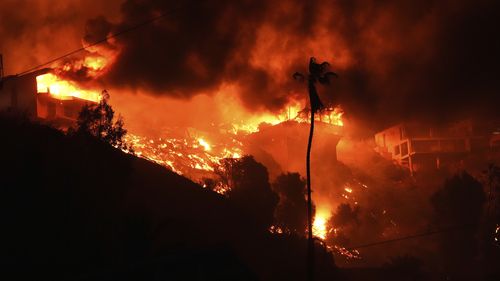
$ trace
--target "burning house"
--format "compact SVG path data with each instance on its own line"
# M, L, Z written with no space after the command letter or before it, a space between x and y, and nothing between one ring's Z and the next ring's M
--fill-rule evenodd
M43 69L21 76L14 75L2 77L2 86L0 89L0 110L5 110L10 108L21 112L26 113L30 116L36 116L37 108L37 87L36 78L38 75L42 75L50 71L48 69Z
M69 82L59 83L57 76L53 74L53 70L49 68L45 68L22 75L13 75L7 76L2 79L2 86L0 89L0 110L4 110L11 109L25 114L31 118L38 119L53 124L58 127L67 128L74 124L82 107L86 104L94 102L98 100L99 94L86 95L84 99L81 95L81 91L71 86Z
M254 156L268 168L271 175L275 176L284 171L290 171L299 172L305 174L303 159L306 155L307 141L309 130L309 124L306 122L299 122L295 120L289 120L282 123L264 128L257 132L248 136L245 142L245 152ZM313 151L313 160L323 155L328 155L329 161L333 162L337 162L337 145L342 136L342 127L337 124L333 124L324 122L317 122L316 135L321 136L314 140L315 151Z
M470 121L464 121L443 127L435 127L411 123L403 123L386 129L376 134L375 135L376 151L387 159L392 159L400 165L409 169L412 174L419 171L434 170L455 165L459 166L464 165L464 161L472 156L480 156L485 159L492 156L499 149L498 133L494 126L478 125Z

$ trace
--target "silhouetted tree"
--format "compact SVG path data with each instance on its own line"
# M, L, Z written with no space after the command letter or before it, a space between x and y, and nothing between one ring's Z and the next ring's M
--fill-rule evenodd
M295 233L301 235L305 235L307 227L307 208L305 180L297 173L285 173L287 174L282 174L277 177L272 186L274 191L277 192L280 198L275 214L276 222L281 229L288 233Z
M214 171L218 178L218 183L209 182L209 187L219 185L223 186L227 191L234 187L234 178L237 173L237 167L236 163L244 160L243 159L233 158L225 158L220 161L219 166L216 166Z
M331 219L333 224L337 226L344 226L353 223L358 223L359 218L358 220L359 207L357 206L353 208L352 208L350 204L345 203L341 203L337 208L336 212L332 217Z
M434 221L441 228L451 226L464 226L443 236L440 242L441 252L447 270L454 273L466 271L474 266L473 261L477 254L477 242L476 238L478 225L482 212L483 203L485 202L485 195L481 183L467 173L464 172L451 178L446 181L443 188L435 193L431 198L431 203L435 213Z
M489 164L487 170L483 172L486 179L485 184L486 185L488 198L487 197L486 216L489 221L488 223L494 228L498 225L500 225L500 168L494 164ZM500 243L500 240L495 242Z
M118 148L131 150L131 147L127 145L123 138L127 132L124 128L124 123L122 118L118 116L117 121L113 122L114 116L114 111L108 103L109 98L109 94L105 89L102 93L102 98L99 103L90 103L85 105L80 112L77 121L77 133L82 133L91 135Z
M272 191L269 182L268 170L260 163L256 162L252 156L245 156L239 159L224 159L221 164L215 171L219 176L222 183L228 187L226 194L229 200L236 206L255 219L260 228L267 229L274 223L274 213L278 200L277 194Z
M358 206L353 208L350 204L346 203L341 203L337 208L326 225L330 229L335 227L337 231L334 234L333 232L327 233L327 241L332 244L347 247L345 246L350 246L351 238L357 238L356 233L353 233L354 228L358 229L361 222L360 219L360 210Z
M313 269L314 243L312 229L312 208L311 187L310 164L310 156L314 130L314 114L324 108L323 105L318 95L316 88L316 83L325 84L329 84L331 76L336 78L337 74L327 71L330 64L326 61L320 64L316 63L315 57L311 57L309 64L309 74L307 75L309 98L311 114L310 115L310 131L308 141L306 160L307 186L308 218L308 233L309 265L308 264L309 272L309 279L312 280L313 276L312 267ZM297 72L292 76L296 79L301 80L305 79L305 75Z
M497 279L499 279L498 265L500 262L500 185L500 167L490 162L486 170L483 171L483 177L481 182L483 183L487 197L484 208L484 212L480 226L479 236L481 265L481 272L492 274L492 273L497 274ZM489 280L493 280L496 278L492 278Z

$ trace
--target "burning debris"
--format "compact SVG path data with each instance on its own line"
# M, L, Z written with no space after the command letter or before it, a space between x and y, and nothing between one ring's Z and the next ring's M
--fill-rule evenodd
M202 137L193 137L188 134L184 137L180 138L166 136L153 139L129 133L125 138L133 147L136 155L166 167L181 175L185 175L194 180L196 180L214 171L214 167L219 164L221 159L230 158L241 158L241 143L234 139L227 144L225 143L215 144L211 144Z

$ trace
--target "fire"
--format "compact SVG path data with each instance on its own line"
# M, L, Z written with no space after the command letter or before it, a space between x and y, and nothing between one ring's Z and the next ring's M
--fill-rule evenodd
M45 73L47 74L40 75L36 77L37 83L37 93L47 93L55 98L60 99L70 99L74 97L86 100L97 102L101 100L101 95L99 92L81 89L73 82L62 79L56 75L52 73Z
M222 159L229 158L242 158L243 145L242 140L248 135L259 131L262 124L275 125L288 121L293 121L301 123L310 123L310 113L305 101L298 101L292 100L278 113L263 112L244 117L239 120L231 120L220 128L228 128L219 131L222 137L206 134L194 134L187 133L183 136L164 135L157 138L153 138L137 135L132 132L126 135L125 140L132 145L134 153L138 156L166 167L179 174L187 176L194 180L199 180L214 172L215 167L219 165ZM105 57L92 55L78 61L67 63L50 73L37 76L37 93L47 93L58 99L66 99L77 98L97 102L101 99L100 92L83 89L78 83L68 79L69 75L83 69L89 79L95 78L106 71L107 66L111 61ZM339 107L328 107L315 115L316 121L326 123L336 127L344 126L343 117L344 111ZM326 239L328 233L327 224L329 216L329 211L325 209L316 213L313 225L313 235L321 239ZM222 187L220 193L226 192ZM348 193L353 192L346 189Z
M91 78L95 78L101 75L105 72L106 68L110 63L110 59L102 56L96 55L89 55L82 59L74 61L68 62L55 70L60 74L80 72L84 71L87 77Z
M494 242L498 244L499 246L500 244L500 225L498 224L497 223L496 228L494 234Z
M243 149L242 139L249 134L259 131L259 125L263 123L275 125L288 120L293 120L299 122L308 122L308 118L301 116L302 106L298 103L294 103L284 110L282 114L275 115L269 114L258 115L240 124L236 123L231 125L232 129L221 133L224 137L217 143L210 143L206 137L192 137L188 134L185 138L179 138L166 135L161 138L154 140L141 136L130 134L125 138L132 144L137 155L144 158L169 168L178 173L189 177L193 177L192 170L203 170L209 172L213 171L214 167L218 165L221 159L228 158L241 158ZM320 115L323 122L332 122L332 125L339 127L343 125L342 118L343 111L339 108L334 108Z
M100 71L104 69L108 63L108 60L104 57L101 56L97 57L86 57L83 62L83 66L95 71Z
M190 137L189 135L182 138L166 136L153 139L133 134L127 134L125 138L133 147L136 155L166 167L179 174L195 179L200 175L203 176L208 172L213 172L215 166L219 164L222 159L227 158L240 158L242 154L242 144L234 139L227 143L219 143L211 144L203 137Z
M329 216L327 211L318 211L317 212L314 218L313 225L313 235L323 240L326 239L328 232L327 225Z
M257 114L243 120L234 120L229 124L218 124L214 126L219 129L208 134L204 132L187 133L182 137L165 134L160 138L152 140L144 136L129 134L126 139L133 144L136 155L167 167L176 172L196 180L200 178L193 174L199 174L203 172L213 172L215 167L219 165L220 161L225 158L241 158L243 154L243 142L247 135L260 131L260 124L274 125L288 121L292 121L304 123L309 122L308 117L304 115L304 104L297 102L291 102L279 114L265 113ZM339 108L331 108L318 115L318 121L326 123L331 122L332 126L337 127L343 126L342 117L343 111Z
M198 142L203 148L204 146L205 151L210 151L211 149L211 148L210 144L203 139L204 138L200 138L199 137Z
M296 121L302 123L310 123L309 115L309 111L305 103L294 101L290 101L278 114L270 113L262 113L245 120L243 123L237 123L233 124L233 132L236 133L240 132L249 133L258 132L260 124L276 125L286 121ZM316 114L315 119L317 121L330 124L339 127L344 127L343 116L344 113L341 107L337 106L335 107L328 107L324 109L318 114Z
M278 113L263 112L243 117L239 120L229 120L228 130L218 130L223 137L215 137L220 141L213 143L205 136L192 137L188 134L185 138L165 135L157 139L151 139L145 136L139 136L130 131L125 140L133 145L135 154L140 157L144 158L169 168L178 173L189 177L192 170L212 172L221 159L228 158L242 158L242 138L252 133L258 132L262 124L275 125L288 121L294 121L304 123L310 122L308 115L307 104L303 101L292 100ZM97 102L101 100L101 92L84 89L76 82L69 79L75 73L84 73L86 79L94 79L106 72L108 65L114 62L113 56L105 57L94 53L88 55L83 59L67 62L53 71L36 77L38 93L46 93L57 99L68 99L77 98ZM344 125L342 118L343 112L340 107L326 108L316 116L316 120L339 127Z
M259 125L262 124L276 125L280 123L284 122L288 120L294 120L299 114L303 107L302 103L294 102L290 102L282 111L276 114L274 113L264 113L258 114L247 119L240 123L233 123L233 133L238 134L236 133L242 132L247 134L254 133L259 131Z
M95 78L104 72L110 60L102 56L94 55L89 55L82 59L66 63L60 67L56 68L53 72L40 75L36 77L37 83L37 93L48 93L53 97L59 99L66 99L77 98L97 102L101 100L101 96L100 91L87 90L83 88L75 82L64 78L68 73L77 73L84 70L87 78Z
M319 116L321 122L322 121L336 126L343 127L344 125L343 118L344 112L341 107L336 106L338 107L329 107L323 110Z
M343 256L349 260L357 259L361 259L361 256L359 251L355 249L353 250L346 249L345 247L337 246L339 245L334 245L333 249L338 253Z

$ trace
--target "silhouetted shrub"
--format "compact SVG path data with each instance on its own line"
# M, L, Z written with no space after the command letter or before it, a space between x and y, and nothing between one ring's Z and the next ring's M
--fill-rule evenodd
M114 111L108 103L109 95L107 91L102 91L102 98L99 103L89 103L84 106L79 114L77 121L77 127L76 132L82 134L89 134L117 148L131 150L131 147L123 140L127 132L124 128L124 124L123 119L119 116L115 122L114 119Z
M277 177L272 186L274 191L278 193L280 199L275 213L276 223L284 232L291 233L295 233L302 236L305 235L307 227L307 212L306 189L306 184L304 179L297 173L285 173L287 174L282 174Z

